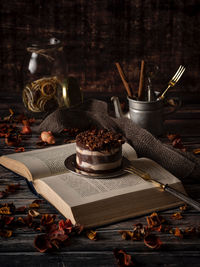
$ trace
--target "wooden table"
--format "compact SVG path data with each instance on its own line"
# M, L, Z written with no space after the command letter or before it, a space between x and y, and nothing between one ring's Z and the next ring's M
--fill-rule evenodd
M127 229L131 230L133 225L137 223L141 223L146 224L146 216L144 216L96 229L99 235L98 241L92 241L83 235L71 238L69 244L59 250L49 253L39 253L34 246L33 242L36 235L35 231L30 228L18 228L14 230L13 235L9 238L0 237L0 266L8 266L12 267L17 266L63 266L117 266L116 260L113 254L113 249L118 248L122 249L132 256L138 262L139 266L200 266L200 237L180 238L168 233L156 233L163 242L163 246L158 250L153 250L144 245L144 241L134 241L122 240L119 230ZM181 134L183 145L190 151L200 147L200 104L191 103L184 103L181 109L175 114L170 117L165 123L167 132ZM24 179L0 166L0 190L3 190L8 184L20 182L21 188L15 193L10 195L6 198L0 200L0 203L13 202L17 207L27 205L37 198L29 189ZM200 214L192 208L183 212L183 219L179 220L174 220L170 219L171 215L179 211L179 208L159 213L165 218L170 220L173 228L179 227L180 229L184 229L189 226L200 226ZM20 113L24 106L14 97L4 96L1 96L1 107L0 118L9 114L8 108L12 108L16 112ZM191 180L184 185L188 194L195 199L200 201L200 182ZM50 204L44 201L39 210L41 214L56 214L59 220L63 217ZM32 137L24 141L25 151L36 149L36 143L38 140L38 134L33 134ZM2 137L0 144L1 155L15 152L13 147L7 147ZM162 142L169 143L166 137L161 137ZM23 213L16 216L23 216Z

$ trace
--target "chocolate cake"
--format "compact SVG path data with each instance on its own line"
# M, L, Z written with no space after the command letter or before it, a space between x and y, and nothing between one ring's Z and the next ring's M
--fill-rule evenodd
M102 173L111 172L115 170L119 169L122 163L122 144L125 142L122 138L121 134L117 134L110 131L104 130L90 130L81 133L77 135L76 140L76 162L77 168L83 171L90 173Z

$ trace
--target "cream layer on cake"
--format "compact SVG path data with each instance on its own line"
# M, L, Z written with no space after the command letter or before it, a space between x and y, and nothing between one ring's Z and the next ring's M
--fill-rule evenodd
M76 161L77 167L88 172L97 172L97 173L109 171L116 169L120 167L122 162L122 148L120 147L115 148L108 151L92 151L76 146Z

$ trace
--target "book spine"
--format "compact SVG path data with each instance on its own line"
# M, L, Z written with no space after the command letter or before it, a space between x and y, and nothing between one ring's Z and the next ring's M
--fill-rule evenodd
M40 198L42 198L40 194L38 194L32 182L27 180L26 178L25 180L31 192L35 195Z

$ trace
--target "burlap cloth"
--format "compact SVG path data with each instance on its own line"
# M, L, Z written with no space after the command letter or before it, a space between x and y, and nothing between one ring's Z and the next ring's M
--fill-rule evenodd
M158 163L177 177L182 180L188 180L185 178L200 178L200 159L188 152L183 152L170 146L164 144L148 132L135 124L129 118L116 118L109 115L107 102L92 99L85 102L79 106L69 109L58 109L46 117L40 125L38 131L52 131L52 133L57 134L61 132L66 128L75 128L86 129L92 126L95 126L99 128L105 128L113 131L122 133L126 141L136 150L138 157L147 157L157 162Z

